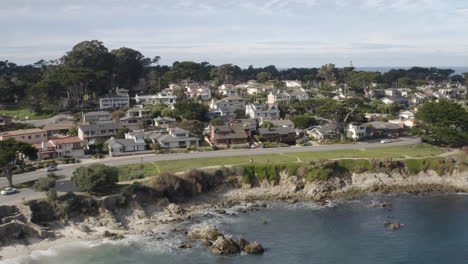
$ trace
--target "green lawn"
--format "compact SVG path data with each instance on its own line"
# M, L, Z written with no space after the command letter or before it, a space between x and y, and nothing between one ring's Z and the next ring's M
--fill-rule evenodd
M43 115L35 113L35 112L28 109L20 108L15 108L9 107L11 108L4 109L0 109L0 114L4 114L9 116L11 117L15 117L16 115L16 118L24 119L27 117L31 120L36 120L48 118L52 116L53 115Z
M444 153L447 149L425 144L396 147L389 147L374 149L344 150L295 153L243 156L221 157L189 159L184 160L164 161L155 162L140 164L121 166L122 169L131 170L140 170L142 165L144 166L144 177L154 176L161 172L178 172L200 167L242 164L249 164L251 159L256 163L286 163L297 162L298 158L304 162L323 159L352 158L403 158L410 157L414 158L438 155Z

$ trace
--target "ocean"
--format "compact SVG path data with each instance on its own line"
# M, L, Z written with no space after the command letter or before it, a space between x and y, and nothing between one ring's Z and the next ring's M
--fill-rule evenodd
M379 72L384 73L389 71L393 69L403 69L407 70L411 68L412 67L356 67L355 71L362 71ZM468 67L457 67L435 66L435 68L442 69L450 69L454 70L454 75L456 74L460 74L467 73L468 71ZM428 67L422 67L425 68L430 68Z
M188 239L179 231L167 234L160 240L154 237L135 237L121 241L110 241L85 242L39 252L34 252L31 256L4 262L11 263L55 264L82 264L86 263L101 264L112 264L129 263L142 264L205 263L209 264L248 263L266 263L270 264L299 263L316 264L341 263L378 264L403 263L435 263L466 264L468 260L468 195L448 194L433 195L423 194L421 195L402 195L370 196L356 200L335 202L330 206L323 207L311 202L304 202L293 204L282 202L274 202L268 207L257 212L241 213L237 216L207 216L195 220L195 226L214 224L226 233L231 234L235 237L242 235L248 240L261 242L267 251L262 255L249 255L217 256L213 255L196 241L190 241L194 247L190 249L178 249L177 244ZM400 222L404 226L397 231L384 228L383 221ZM368 204L374 201L388 201L394 205L390 208L373 207ZM189 230L194 227L190 225L185 226Z

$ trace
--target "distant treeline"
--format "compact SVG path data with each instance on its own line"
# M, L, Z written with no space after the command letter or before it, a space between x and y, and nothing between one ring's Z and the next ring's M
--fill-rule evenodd
M82 108L86 102L108 92L116 86L129 89L131 93L141 92L148 93L154 93L160 91L170 83L196 81L194 82L213 81L215 86L224 83L235 83L253 80L264 82L271 80L302 80L310 86L327 85L331 83L338 84L347 84L358 90L370 87L370 83L376 83L383 87L390 87L396 85L403 87L411 87L431 81L438 81L465 82L467 75L453 75L454 71L449 69L426 68L416 67L407 70L401 69L391 70L385 73L375 72L360 72L351 67L337 68L332 64L325 65L320 68L293 68L278 70L274 65L256 68L249 66L246 70L232 64L226 64L218 66L212 65L208 62L175 61L172 66L159 65L160 57L146 58L138 51L124 47L110 51L99 41L94 40L80 42L61 58L53 61L39 61L31 65L20 66L8 61L0 61L0 105L18 105L30 108L37 112L48 113L66 110L77 110Z

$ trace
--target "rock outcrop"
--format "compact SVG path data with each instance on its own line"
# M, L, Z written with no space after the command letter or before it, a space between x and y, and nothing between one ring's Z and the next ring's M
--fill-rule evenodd
M240 248L238 244L234 242L230 236L219 236L210 248L210 250L213 254L222 255L228 255L233 254L240 253Z
M193 239L198 239L211 240L215 240L219 237L224 235L214 226L207 226L202 228L201 228L193 230L194 231L189 232L188 236Z
M250 254L260 254L264 252L264 248L263 247L260 243L256 242L252 242L254 243L249 243L246 245L245 246L243 250L247 253Z

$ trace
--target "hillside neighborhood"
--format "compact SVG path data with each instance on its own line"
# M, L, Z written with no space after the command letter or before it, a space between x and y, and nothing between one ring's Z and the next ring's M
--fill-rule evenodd
M460 84L434 82L411 89L405 88L369 89L360 94L347 90L346 84L333 86L325 92L319 87L311 87L310 83L294 80L287 80L270 84L250 80L246 82L215 86L213 82L193 83L172 83L160 92L153 94L140 94L130 95L128 90L121 88L115 88L97 99L95 111L81 112L74 114L72 119L48 124L42 127L10 130L14 122L21 122L9 116L1 115L0 122L0 140L11 138L33 145L38 151L39 160L94 157L131 155L155 151L159 153L168 153L172 151L186 151L270 147L282 147L334 143L375 139L396 138L408 132L415 124L418 108L427 100L447 99L464 104L466 99L467 87ZM307 107L315 107L313 98L327 98L339 102L353 99L377 105L378 112L364 112L362 121L334 119L331 114L308 114ZM204 107L199 120L188 120L181 115L176 115L177 107L180 101ZM357 104L348 112L349 117L361 107ZM192 111L190 104L184 111ZM369 86L378 86L372 82Z

